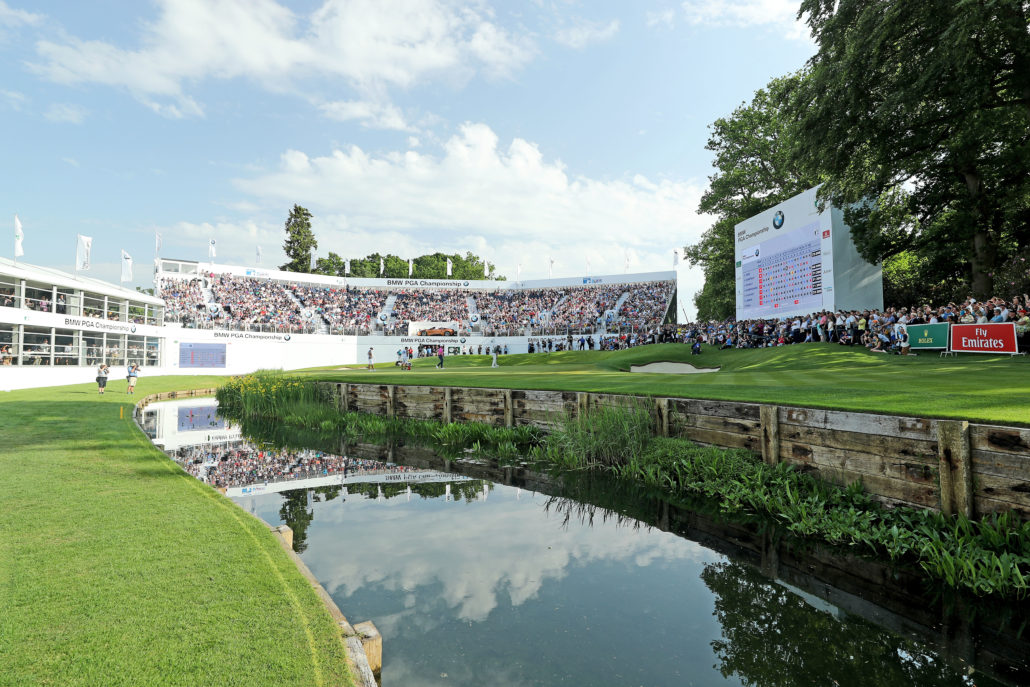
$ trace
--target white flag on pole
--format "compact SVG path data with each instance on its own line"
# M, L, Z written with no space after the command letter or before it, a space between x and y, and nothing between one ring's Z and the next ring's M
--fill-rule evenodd
M484 259L483 270L483 274L484 278L488 278L489 276L489 269L488 264Z
M585 257L586 263L586 271L588 277L589 275L591 270L591 266L589 257Z
M310 254L310 272L314 272L316 270L317 260L316 254L313 249Z
M258 265L260 265L262 257L262 249L260 245L256 246L256 260Z
M628 249L627 251L626 249L625 254L624 272L628 272L628 270L630 263L630 257Z
M552 279L553 266L555 262L556 261L552 258L548 258L548 277Z
M452 276L453 266L452 262L450 258L448 258L446 264L446 273L448 277Z
M216 240L212 238L209 241L208 257L212 259L216 257Z
M16 258L24 255L23 243L24 235L23 228L17 213L14 218L14 222L15 232L14 236L15 240L14 255Z
M133 278L132 269L132 257L123 249L121 252L121 275L120 282L131 282Z
M345 260L345 268L344 272L345 276L350 273L350 260L348 259L349 260Z
M92 237L77 235L76 263L75 268L78 271L87 271L90 269L91 255Z
M673 267L674 269L678 268L680 262L679 249L674 249L673 254Z
M516 269L516 282L520 282L521 270L521 263L518 263Z
M413 260L409 258L408 263L408 276L411 277L413 276Z
M380 276L382 276L383 275L385 270L385 265L384 260L381 256L380 261Z
M155 255L159 256L162 249L162 238L160 233L155 231Z

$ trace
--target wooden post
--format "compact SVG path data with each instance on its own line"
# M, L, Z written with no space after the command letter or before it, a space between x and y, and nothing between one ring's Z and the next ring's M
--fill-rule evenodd
M947 514L962 514L969 518L973 518L975 513L973 494L969 423L965 421L937 420L937 428L941 511Z
M368 660L369 666L375 675L380 675L382 664L382 637L372 621L364 621L353 626L354 631L360 639L363 650Z
M514 423L514 416L512 396L512 390L508 389L503 390L504 412L504 427L512 427Z
M387 387L386 410L387 417L395 417L396 386L392 385L388 385Z
M778 419L778 406L761 405L760 410L762 453L763 461L769 465L775 465L779 462L780 446Z
M444 387L444 394L443 422L447 424L452 423L452 391L451 387Z
M577 392L576 396L577 400L577 416L585 416L589 411L589 394L585 392Z
M341 402L341 410L344 412L349 412L350 408L349 396L350 394L350 384L345 383L342 385Z
M666 398L660 398L656 400L658 428L658 432L659 436L666 437L670 437L670 424L669 411L670 399Z

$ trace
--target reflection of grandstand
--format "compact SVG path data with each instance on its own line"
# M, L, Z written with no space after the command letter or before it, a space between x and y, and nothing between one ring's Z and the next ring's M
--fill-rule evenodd
M432 323L456 327L461 335L512 336L628 330L651 331L664 322L675 287L670 274L635 275L633 279L603 278L584 285L583 280L549 280L543 283L467 282L460 288L438 282L422 285L416 280L355 279L222 267L159 260L158 286L167 303L167 320L188 327L361 335L408 335L411 322L423 327Z

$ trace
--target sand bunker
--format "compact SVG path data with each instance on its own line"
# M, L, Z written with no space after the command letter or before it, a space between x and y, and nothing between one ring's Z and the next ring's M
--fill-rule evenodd
M656 362L644 365L632 365L629 372L639 373L691 374L718 372L720 367L710 368L698 368L686 363L668 362Z

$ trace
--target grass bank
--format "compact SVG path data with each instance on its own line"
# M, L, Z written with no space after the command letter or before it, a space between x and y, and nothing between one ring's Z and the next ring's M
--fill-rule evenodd
M447 357L444 370L435 369L435 358L416 360L412 372L403 372L390 363L377 365L374 373L356 368L310 370L304 373L326 381L597 392L741 401L1011 424L1030 425L1030 359L1022 357L971 355L941 359L934 351L907 358L824 344L802 344L770 349L716 351L708 349L700 356L691 356L685 344L662 344L612 352L591 351L500 356L500 368L491 369L489 356ZM629 372L630 366L662 361L685 362L698 366L722 368L716 373L684 375Z
M184 473L137 430L132 420L132 403L147 393L216 386L221 380L213 377L142 378L135 397L124 395L125 381L112 380L105 396L98 396L93 384L0 393L0 505L0 685L351 685L337 629L313 590L264 525L207 486Z

